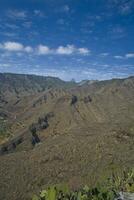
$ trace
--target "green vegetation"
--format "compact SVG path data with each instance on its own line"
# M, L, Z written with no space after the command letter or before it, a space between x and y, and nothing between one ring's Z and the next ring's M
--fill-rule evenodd
M40 196L34 195L32 199L33 200L113 200L118 197L119 197L119 191L130 192L128 193L134 192L134 170L132 170L128 172L124 171L120 174L116 173L112 174L112 176L102 183L97 184L97 186L93 188L89 188L88 186L83 187L83 188L76 191L70 191L67 186L68 185L62 185L52 186L45 190L42 190L39 195Z

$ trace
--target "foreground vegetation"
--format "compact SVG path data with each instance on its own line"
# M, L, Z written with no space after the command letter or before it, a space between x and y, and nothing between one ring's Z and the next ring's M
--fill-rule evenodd
M87 186L83 187L83 188L76 191L70 191L67 185L60 185L52 186L46 189L47 190L42 190L39 195L40 196L34 195L32 199L33 200L111 200L118 199L119 197L119 191L133 193L134 191L134 169L128 172L123 171L121 174L116 173L112 174L110 178L109 178L105 181L103 183L99 184L98 183L96 187L91 188Z

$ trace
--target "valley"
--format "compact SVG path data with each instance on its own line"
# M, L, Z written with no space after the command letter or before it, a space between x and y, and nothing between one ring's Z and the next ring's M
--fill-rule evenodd
M52 184L63 183L68 183L71 189L76 189L86 184L92 185L105 176L107 176L114 170L121 170L134 167L134 77L122 79L115 79L104 81L88 81L83 84L72 82L66 82L56 78L50 77L43 77L31 75L0 74L0 167L0 189L1 187L0 199L9 200L27 200L31 198L34 193L47 186ZM32 144L34 134L35 132L41 142Z

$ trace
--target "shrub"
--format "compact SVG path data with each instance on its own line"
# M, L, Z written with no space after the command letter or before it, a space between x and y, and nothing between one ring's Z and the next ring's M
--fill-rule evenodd
M84 97L83 101L85 102L83 103L88 103L92 102L92 98L88 95L87 97Z
M73 95L71 101L71 105L77 104L76 103L78 100L77 96Z
M31 135L35 135L37 130L36 124L33 123L29 128L31 133L33 134Z

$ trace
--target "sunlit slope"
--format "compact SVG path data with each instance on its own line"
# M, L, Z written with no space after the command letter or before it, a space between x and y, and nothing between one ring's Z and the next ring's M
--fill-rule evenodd
M114 81L96 83L87 87L82 87L73 89L69 91L63 91L59 94L57 94L57 98L53 98L50 108L49 112L53 112L55 116L51 119L49 128L53 132L61 134L61 132L67 131L72 128L77 127L87 127L93 126L96 124L111 126L117 125L118 126L123 126L123 124L128 124L133 122L134 118L134 82L133 77L132 79L120 80L112 80ZM77 97L76 102L72 104L72 100L73 96ZM40 106L45 113L45 106L44 104Z
M29 95L26 96L20 95L19 100L15 99L4 105L2 109L6 112L9 118L9 121L13 122L11 126L13 134L18 130L22 128L28 129L29 125L37 121L39 117L52 111L54 115L52 119L50 119L50 124L49 129L44 131L46 132L63 134L61 133L68 131L71 127L82 126L88 127L94 125L94 123L105 124L118 124L116 125L130 123L134 120L134 77L128 79L122 80L117 80L105 81L94 83L90 85L85 85L80 87L76 87L72 89L47 89L46 91ZM74 96L77 98L76 102L72 103L72 100Z

